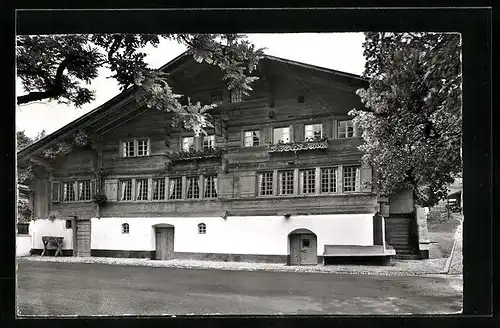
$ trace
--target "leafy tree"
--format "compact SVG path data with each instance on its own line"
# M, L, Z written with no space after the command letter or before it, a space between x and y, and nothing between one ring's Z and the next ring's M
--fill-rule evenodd
M30 145L46 136L46 134L45 130L43 130L37 134L34 138L32 138L26 135L24 130L22 130L16 132L16 136L17 146L18 151L23 149Z
M251 90L251 84L258 78L249 75L255 70L263 49L257 49L241 34L164 34L160 35L142 34L96 34L94 35L77 35L21 36L17 38L16 52L17 60L17 74L27 93L17 97L17 104L24 104L44 99L55 100L61 103L72 104L78 107L95 99L94 91L88 88L88 84L97 77L99 68L104 67L109 68L122 90L133 87L141 97L139 101L146 101L148 106L168 112L174 112L176 118L175 122L184 124L185 128L193 130L197 133L204 131L204 127L211 125L208 112L214 105L203 106L199 103L193 104L189 101L182 105L180 101L181 96L174 93L168 82L168 75L150 68L145 61L144 47L148 45L157 46L162 38L177 41L187 46L188 52L199 62L205 62L219 67L223 71L226 84L230 90L237 89L246 94Z
M461 42L459 34L413 33L365 33L364 52L366 60L364 75L369 81L369 88L357 90L366 108L355 109L350 112L356 124L362 128L364 141L360 148L365 154L364 159L373 165L377 173L374 183L381 193L390 194L404 188L414 189L414 197L417 203L424 206L432 206L447 195L447 187L462 170L461 152L462 124L461 104L462 100L461 81Z

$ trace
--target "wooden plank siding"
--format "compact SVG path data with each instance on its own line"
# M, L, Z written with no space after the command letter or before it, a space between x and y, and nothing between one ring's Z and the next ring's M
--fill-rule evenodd
M222 159L217 159L175 162L170 168L166 164L169 151L181 150L181 137L194 136L193 132L171 125L172 115L153 108L149 109L131 101L126 102L126 109L115 115L103 118L99 125L100 139L99 150L76 150L70 155L58 161L51 176L37 182L35 189L36 215L47 216L49 212L64 216L92 217L96 215L97 206L93 202L50 203L50 182L68 179L95 179L100 165L108 172L101 187L108 196L109 203L100 209L100 216L160 216L175 215L184 216L205 214L222 215L227 212L231 215L267 215L279 213L305 214L350 213L368 213L376 211L376 197L369 188L363 188L358 193L319 194L312 196L297 195L282 197L257 197L258 172L265 170L293 169L298 177L298 169L309 168L335 167L341 165L361 165L361 153L357 147L363 142L360 137L341 139L336 138L338 120L350 119L347 113L354 108L363 106L354 91L363 84L345 77L338 77L301 68L295 68L267 62L259 72L261 78L255 83L253 92L240 103L228 103L231 94L220 81L220 72L213 68L194 63L189 64L192 70L179 69L172 75L180 89L187 90L192 102L208 103L211 91L222 90L225 102L210 112L213 116L227 120L226 133L215 137L215 146L223 150ZM118 179L125 178L184 177L204 175L217 175L218 200L178 200L121 202L117 200L119 191ZM267 146L272 141L274 127L291 126L291 139L301 142L304 138L304 125L322 123L324 135L329 138L328 149L288 153L268 153ZM142 157L123 157L121 142L138 138L149 138L150 155ZM261 146L251 147L242 147L245 130L260 130ZM371 167L362 167L361 179L371 179ZM202 146L202 138L198 137L194 140L199 150ZM299 183L295 180L294 185L297 193ZM305 102L299 102L298 96L303 96ZM265 69L273 70L266 74Z

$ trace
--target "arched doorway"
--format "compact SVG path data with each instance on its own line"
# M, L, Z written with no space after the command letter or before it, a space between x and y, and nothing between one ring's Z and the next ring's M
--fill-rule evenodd
M316 234L311 231L307 229L296 229L289 233L288 239L290 254L289 265L314 265L318 264L317 251L317 238Z
M156 244L156 254L155 258L158 260L168 260L174 258L174 226L169 224L157 224L153 226L155 228Z

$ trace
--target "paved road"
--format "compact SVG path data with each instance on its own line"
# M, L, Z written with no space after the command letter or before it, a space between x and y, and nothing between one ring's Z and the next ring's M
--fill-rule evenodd
M447 313L460 311L462 306L461 290L447 277L401 277L307 273L253 272L137 267L97 264L30 262L18 260L18 307L21 315L110 315L139 314L146 315L179 314L355 314Z

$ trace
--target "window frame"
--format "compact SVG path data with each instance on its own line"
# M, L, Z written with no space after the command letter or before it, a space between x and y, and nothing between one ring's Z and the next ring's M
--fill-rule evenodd
M118 189L117 187L119 194L118 201L121 202L131 202L135 200L135 195L134 184L135 179L133 178L121 178L123 179L118 179ZM126 181L130 181L130 199L122 199L123 197L123 193L122 189L123 187L123 183L121 183Z
M261 134L259 129L256 129L252 130L244 130L243 133L243 147L256 147L261 145ZM247 133L251 133L250 134L248 137L249 138L251 138L251 145L247 145L247 137ZM256 145L255 143L255 138L254 133L258 134L257 135L258 141Z
M133 138L121 140L120 143L120 157L124 158L143 157L151 156L151 141L149 137L136 137L138 138ZM141 141L145 141L147 142L146 149L146 153L141 155L139 155L139 142ZM133 147L133 153L132 155L128 155L128 150L127 145L128 143L132 143Z
M169 181L167 193L167 201L175 201L182 200L183 198L183 190L184 186L183 181L184 179L180 176L176 176L174 177L169 177ZM174 186L173 190L175 191L179 191L179 198L172 198L172 194L173 196L174 194L171 190L171 183L174 181L179 181L179 185Z
M149 178L145 178L141 177L142 178L135 178L135 183L133 183L133 192L135 195L135 201L141 201L141 202L145 201L149 201ZM144 182L145 180L146 184L145 188L141 185L142 189L143 187L142 194L140 189L139 191L139 182ZM145 199L143 199L144 193L145 190Z
M206 224L203 222L202 222L197 225L198 229L198 234L201 235L206 235L207 231Z
M291 196L295 195L295 170L278 170L278 181L277 185L278 189L277 194L279 196ZM291 189L289 188L285 188L284 190L285 185L282 184L287 182L289 183L291 182ZM286 179L284 178L286 173L291 173L291 180L290 179ZM290 191L292 192L286 193L282 192L285 190ZM290 187L290 185L287 186Z
M186 187L186 193L185 191L186 196L185 199L188 200L197 200L201 199L201 189L202 189L200 185L201 184L199 176L186 176L186 184L185 189ZM189 197L190 193L190 183L192 180L196 183L192 184L193 188L193 196ZM193 197L196 195L197 195L197 197ZM196 188L193 186L197 186Z
M319 177L320 183L319 190L320 194L328 194L339 193L339 189L340 189L337 182L338 182L339 169L338 166L336 167L320 167L320 179ZM324 191L323 186L324 186L323 181L323 172L327 170L333 170L333 178L328 172L328 191ZM331 184L333 181L333 187L334 191L330 191L332 186Z
M278 130L282 130L287 129L288 131L288 141L286 142L281 142L285 144L292 143L292 135L291 126L282 126L280 127L273 127L272 130L272 143L275 144L279 144L281 143L279 141L275 140L275 131ZM283 137L283 136L280 139L280 141Z
M218 197L217 186L217 175L204 175L203 178L203 199L214 199ZM207 190L208 192L207 186L210 185L211 187L209 195L207 197ZM211 178L212 183L207 183Z
M266 197L273 196L274 194L274 171L261 171L263 172L258 172L258 188L257 186L258 191L257 195L261 197ZM270 181L264 181L264 174L268 177L270 177ZM270 186L270 188L264 189L264 183L266 184L266 188ZM264 192L263 194L263 190L267 190L265 194ZM269 191L270 189L270 193L267 193L268 190Z
M319 122L318 123L304 124L304 136L303 134L304 139L302 140L307 141L308 141L308 137L310 140L314 140L316 137L314 136L314 126L319 126L320 129L320 133L319 138L321 138L325 136L323 129L323 123ZM312 134L313 132L313 135L310 137L307 136L307 127L309 126L313 127Z
M78 200L77 195L78 197L78 182L75 180L65 180L67 181L62 181L62 202L66 203L77 202ZM66 197L65 193L66 185L67 185L69 184L73 185L73 199L71 200L67 200Z
M299 194L302 195L312 195L316 194L318 189L316 181L317 176L316 173L316 168L307 168L305 169L299 169ZM305 192L304 189L304 185L308 188L310 187L310 181L313 181L313 188L314 188L312 192ZM312 172L312 178L308 178L306 183L306 178L305 173L308 172Z
M242 90L231 90L229 99L230 103L238 103L243 102L243 94ZM234 97L234 101L233 99Z
M196 149L195 137L193 136L182 136L181 139L181 150L185 152L195 151ZM187 139L191 139L192 141L191 145L188 149L184 149L184 140Z
M166 178L164 177L153 177L151 180L151 201L166 201L167 199L167 187ZM155 181L159 182L163 182L163 192L161 192L161 190L160 186L158 186L159 190L157 194L159 199L155 199Z
M130 235L130 227L129 223L126 222L121 224L121 234L124 235Z
M213 90L211 91L210 92L210 99L209 97L210 104L223 104L224 102L224 92L221 90ZM218 99L220 98L220 100L215 100L213 99ZM220 94L220 97L219 96Z
M339 139L346 139L353 138L356 136L354 123L352 119L346 119L342 120L337 120L337 136L335 136ZM345 131L341 131L341 127L342 123L346 123L346 129ZM349 125L352 125L352 134L350 137L349 134L350 132L348 131ZM341 133L345 134L343 135L345 136L341 136Z
M215 149L215 136L214 134L210 134L205 136L205 134L202 138L202 150L213 149ZM205 142L208 141L208 146L205 145Z
M346 165L342 167L342 192L345 193L351 193L360 192L360 188L358 188L358 185L357 180L360 179L360 170L360 166L354 165ZM353 169L355 174L350 176L352 181L352 186L350 184L349 188L353 186L353 190L346 190L346 169Z

